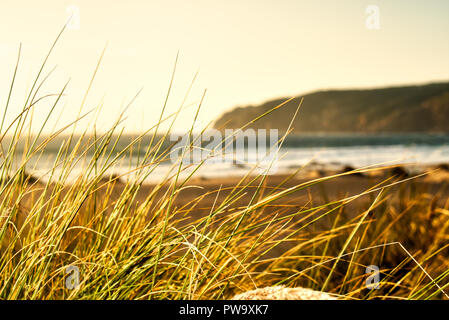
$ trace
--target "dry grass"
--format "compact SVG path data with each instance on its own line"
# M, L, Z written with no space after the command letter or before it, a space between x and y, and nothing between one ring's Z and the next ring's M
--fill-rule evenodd
M122 117L104 134L86 132L76 139L73 133L66 136L66 143L61 145L48 182L31 181L26 172L33 158L39 157L51 141L71 130L78 119L47 137L42 138L42 130L33 136L28 131L39 92L45 60L20 114L12 124L0 126L2 148L0 195L0 299L226 299L242 292L260 287L282 285L327 291L349 299L387 298L392 299L415 299L444 298L449 267L447 229L449 223L447 205L439 205L427 195L415 194L408 189L393 188L399 181L388 179L358 195L324 204L302 203L292 212L282 205L282 199L292 193L337 177L320 178L286 188L280 185L268 192L263 188L266 177L249 175L229 191L227 196L209 207L206 214L194 221L184 222L204 196L199 196L186 205L178 208L175 201L195 173L185 179L179 177L186 167L182 162L173 164L171 174L157 184L143 201L135 201L144 181L167 157L167 151L162 148L170 131L159 136L159 124L165 121L173 123L178 114L164 115L164 107L158 123L122 149L117 151L117 142L121 134L117 129ZM149 131L152 139L118 194L114 184L119 176L104 180L106 172L136 150ZM380 290L368 290L365 286L365 267L373 264L381 267ZM65 288L66 268L70 265L78 266L81 272L81 285L73 291ZM67 178L77 164L84 161L84 170L70 184ZM348 213L348 205L363 197L369 200L368 206L359 206ZM48 118L52 115L66 86L54 98ZM245 207L235 207L234 203L247 198ZM318 227L324 218L330 225L329 229ZM270 253L284 246L281 254L271 257ZM25 142L24 152L18 153L18 145ZM251 185L252 197L244 198Z

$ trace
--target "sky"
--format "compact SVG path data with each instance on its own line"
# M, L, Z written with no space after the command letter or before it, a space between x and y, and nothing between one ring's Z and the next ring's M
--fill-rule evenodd
M122 124L127 132L137 132L151 128L157 122L164 103L177 54L178 58L174 80L166 108L166 115L178 110L196 73L196 77L182 112L175 123L175 130L183 130L191 125L197 107L207 89L199 116L200 121L205 124L237 106L261 103L270 99L301 94L316 90L335 88L368 88L392 85L415 84L449 80L449 0L368 0L292 0L162 1L44 0L38 1L2 0L0 14L0 109L4 109L20 42L22 47L20 64L7 118L11 121L22 109L26 95L48 50L67 19L73 17L50 57L43 75L56 67L40 91L41 96L56 93L71 79L46 131L61 127L77 118L83 97L102 51L107 47L82 112L102 105L100 114L92 113L79 125L79 130L95 122L97 130L106 130L135 95L141 91L126 112L126 119ZM35 106L33 128L39 128L54 100L53 96L42 100ZM378 15L368 10L370 6L378 7Z

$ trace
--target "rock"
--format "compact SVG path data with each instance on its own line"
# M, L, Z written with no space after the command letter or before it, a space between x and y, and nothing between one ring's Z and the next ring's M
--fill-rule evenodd
M103 184L110 183L115 183L119 184L123 182L120 177L120 176L116 174L112 174L108 176L107 175L103 176L100 180L99 183Z
M409 173L402 167L400 166L396 166L398 167L395 167L390 170L390 174L391 176L395 176L399 178L405 178L409 177Z
M316 291L311 289L299 287L295 288L290 288L283 286L274 286L272 287L267 287L253 290L238 294L231 299L234 300L337 300L337 296L324 292Z
M443 163L441 164L440 164L435 168L439 169L443 171L449 171L449 164Z
M345 166L342 170L341 174L342 173L345 173L350 172L356 170L356 169L350 166ZM355 173L351 173L351 175L356 176L365 176L360 172L353 172Z

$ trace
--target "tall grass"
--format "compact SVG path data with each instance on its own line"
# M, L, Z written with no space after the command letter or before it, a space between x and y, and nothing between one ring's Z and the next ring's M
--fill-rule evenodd
M77 119L50 134L43 135L67 85L56 95L39 97L39 90L46 79L42 74L55 43L40 68L22 109L11 124L2 123L0 130L2 149L0 192L0 299L225 299L243 291L269 285L305 286L334 293L348 299L383 298L406 299L444 298L449 267L447 230L449 223L447 206L436 206L436 199L412 191L413 181L402 181L388 177L359 194L324 202L314 199L293 205L282 201L291 194L354 173L349 172L293 184L295 173L276 186L270 185L269 178L250 172L235 185L204 192L181 206L177 201L186 189L194 187L193 180L202 164L186 165L180 160L172 165L168 175L150 188L143 188L145 182L168 157L167 138L184 104L177 113L166 115L164 106L157 123L122 147L118 148L123 132L120 128L123 113L107 132L99 133L86 127L82 134L76 136L74 127L86 115L81 112ZM51 143L62 139L52 168L44 177L33 178L29 173ZM43 103L53 98L47 117L36 134L29 131L36 102ZM367 290L365 268L369 265L381 266L380 290ZM66 289L67 266L77 266L80 271L80 285L74 289ZM139 160L124 176L109 175L112 169L133 156ZM18 59L4 113L11 109L10 100L20 59ZM203 198L212 196L215 200L206 207L201 207ZM160 133L160 124L169 123L169 130ZM74 169L81 164L84 169L73 178ZM371 172L379 168L363 168L357 172ZM146 143L148 148L141 154L141 146ZM188 169L190 174L180 175Z

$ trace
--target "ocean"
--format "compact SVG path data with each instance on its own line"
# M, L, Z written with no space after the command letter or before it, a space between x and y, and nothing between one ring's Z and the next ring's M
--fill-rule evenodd
M276 158L270 166L269 174L286 173L308 164L316 168L330 168L337 169L346 166L357 168L374 165L391 164L409 164L413 167L449 163L449 135L437 134L385 134L379 135L330 134L291 135L287 137L280 148ZM218 161L214 158L206 160L195 174L197 177L208 178L242 175L255 166L255 158L256 150L246 148L248 162ZM62 138L58 138L49 145L39 157L35 157L27 167L27 171L45 181L54 167L59 145L63 143ZM117 162L106 171L105 175L113 174L121 175L135 168L135 167L149 143L142 143L139 150L134 148L132 157L126 154ZM171 161L165 161L154 167L152 173L146 178L145 182L154 182L176 172L176 168ZM68 175L69 180L84 172L86 164L94 154L87 152L85 159L74 164ZM115 155L133 139L125 136L119 140L112 155ZM197 165L193 165L184 169L180 176L188 176ZM59 165L53 175L58 176ZM262 169L267 168L267 164L263 164ZM140 157L135 156L140 151Z

